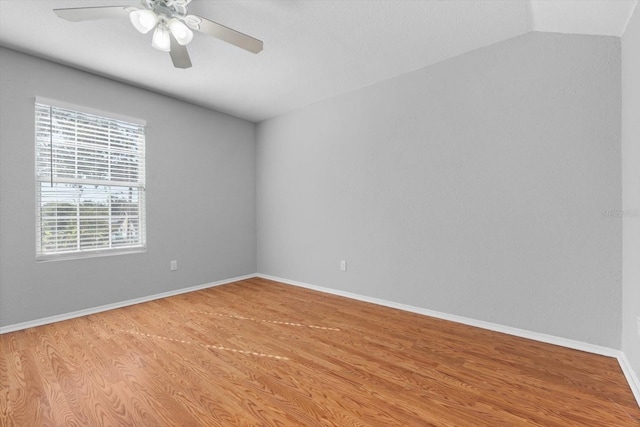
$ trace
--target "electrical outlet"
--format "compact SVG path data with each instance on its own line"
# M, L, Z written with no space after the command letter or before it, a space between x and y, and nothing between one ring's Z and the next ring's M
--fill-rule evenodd
M346 272L347 270L347 264L346 260L341 260L340 263L340 271L342 271Z
M177 260L171 260L170 265L170 270L172 271L176 271L177 269Z

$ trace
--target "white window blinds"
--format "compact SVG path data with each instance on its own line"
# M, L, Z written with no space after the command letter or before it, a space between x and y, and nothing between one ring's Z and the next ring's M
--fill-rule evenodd
M36 99L35 109L36 181L36 258L43 259L70 256L94 255L143 249L145 245L145 131L143 122L137 123L87 112L78 111L74 108L57 105L47 100Z

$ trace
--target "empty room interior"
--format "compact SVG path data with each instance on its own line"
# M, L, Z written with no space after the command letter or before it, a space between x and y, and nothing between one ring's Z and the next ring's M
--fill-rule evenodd
M0 426L8 426L635 426L640 425L640 9L636 0L371 0L129 0L1 0L0 5Z

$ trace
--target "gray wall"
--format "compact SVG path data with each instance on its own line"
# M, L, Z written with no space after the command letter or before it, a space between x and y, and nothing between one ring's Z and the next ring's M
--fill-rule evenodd
M628 25L622 41L622 190L624 218L623 223L623 289L622 348L637 375L640 375L640 326L637 319L640 319L640 157L640 7L636 6L634 14Z
M7 325L203 284L256 272L255 169L255 127L252 123L9 50L0 47L0 326ZM147 253L86 259L37 263L35 259L34 132L34 99L36 95L144 119L147 123L147 232L148 248ZM169 272L169 261L178 259L178 272Z
M639 178L631 162L639 158L637 112L638 12L623 41L624 54L623 166L620 152L621 88L620 40L616 38L532 33L260 123L257 136L251 123L22 54L0 48L0 326L8 325L256 272L256 165L258 173L258 272L610 347L623 347L637 372L640 350L635 328L640 274L633 260L640 251L638 219L625 219L624 325L622 321L622 222L606 214L622 207L620 176L624 167L624 209L638 209ZM142 254L42 263L35 263L33 149L33 98L37 95L147 119L147 179L148 251ZM179 271L169 272L170 259L179 259ZM348 260L348 272L337 271L340 259Z
M602 214L621 207L620 96L620 38L530 33L415 72L324 101L258 125L258 272L266 274L614 348L621 348L621 222ZM340 259L348 260L348 272L339 272Z

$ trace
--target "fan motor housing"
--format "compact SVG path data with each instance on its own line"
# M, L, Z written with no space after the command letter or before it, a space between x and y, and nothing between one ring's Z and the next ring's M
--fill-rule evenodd
M173 17L184 17L187 13L187 6L190 0L142 0L141 2L146 8L151 10L159 16L169 19Z

